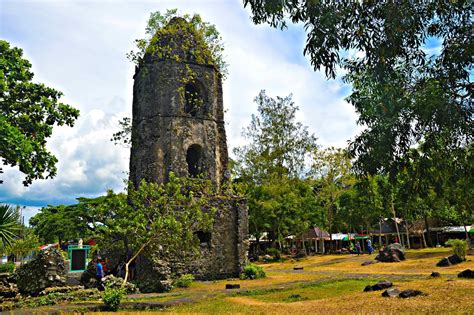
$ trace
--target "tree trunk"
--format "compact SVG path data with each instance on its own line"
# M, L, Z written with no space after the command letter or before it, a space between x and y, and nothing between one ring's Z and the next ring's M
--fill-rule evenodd
M405 218L404 222L405 220L404 224L405 223L406 234L407 242L407 248L410 249L411 245L410 247L409 231L407 221Z
M427 235L426 240L427 238L427 243L429 247L433 247L431 238L431 234L429 228L428 217L425 215L424 214L425 227Z
M424 248L427 248L428 247L426 241L424 232L421 233L422 238L423 244L422 244Z
M125 275L124 280L121 287L124 288L127 282L129 273L129 264L136 259L139 255L151 242L154 238L154 236L150 237L139 249L129 260L125 265Z
M383 245L382 242L382 221L380 217L379 222L379 237L378 235L379 241L379 249L381 249Z
M472 244L471 244L469 235L465 224L464 223L464 228L466 237L466 241L468 245L469 250L470 249L472 248Z
M398 240L403 247L404 245L403 240L401 238L397 221L395 209L393 200L393 196L392 195L391 202L391 208L394 218L395 225L397 233L398 239Z

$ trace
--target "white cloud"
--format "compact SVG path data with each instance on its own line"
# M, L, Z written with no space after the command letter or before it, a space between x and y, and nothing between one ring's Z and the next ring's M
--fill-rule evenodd
M121 189L128 167L128 150L112 144L109 140L118 127L117 122L122 116L131 115L132 92L134 67L124 56L132 48L134 39L143 36L146 20L151 11L177 7L183 12L200 13L204 20L214 23L221 32L225 43L230 75L224 86L224 107L229 110L226 114L228 142L230 149L243 143L240 135L242 128L249 123L251 114L256 112L256 106L252 101L262 88L271 96L285 96L293 92L293 100L301 109L299 117L319 139L319 144L342 146L359 130L355 125L356 115L352 107L343 100L345 86L338 80L327 81L323 74L315 72L306 58L302 56L305 37L301 25L291 26L283 32L265 25L254 26L240 0L230 1L208 1L112 2L94 1L80 2L2 1L0 13L0 36L25 50L25 57L32 61L35 80L57 88L65 93L64 101L81 110L81 116L73 128L64 127L56 128L47 146L59 159L57 177L51 180L37 181L28 188L21 187L22 175L9 167L3 177L7 183L0 185L0 201L32 205L45 205L49 203L73 202L74 198L81 196L94 196L104 193L107 188Z

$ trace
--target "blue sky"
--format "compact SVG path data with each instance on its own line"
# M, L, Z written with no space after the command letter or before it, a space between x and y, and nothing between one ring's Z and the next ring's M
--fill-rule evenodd
M300 110L298 117L318 138L321 146L343 146L360 131L354 109L343 99L351 90L339 80L327 80L322 72L314 72L303 52L305 37L303 25L291 25L283 31L264 25L255 25L251 22L249 11L243 8L242 0L184 1L39 1L5 0L0 2L0 37L23 49L24 55L33 64L34 80L58 89L64 93L63 101L81 110L81 116L73 128L56 127L53 136L48 142L48 147L59 159L57 176L53 179L33 182L27 189L21 185L23 175L15 168L5 167L4 182L0 187L0 201L24 206L27 218L36 212L40 206L74 203L76 197L93 197L103 194L108 189L121 190L127 177L129 150L112 144L109 140L118 127L118 119L131 114L132 90L134 67L124 56L133 48L133 39L143 37L146 21L151 11L178 8L183 13L200 13L203 19L216 25L224 40L226 59L229 64L229 77L224 83L224 104L226 111L226 128L230 151L235 147L244 143L240 132L250 121L251 114L257 112L253 98L264 88L270 96L285 96L291 93Z

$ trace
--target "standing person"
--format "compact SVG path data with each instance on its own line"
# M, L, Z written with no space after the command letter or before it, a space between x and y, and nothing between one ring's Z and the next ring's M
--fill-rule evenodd
M369 238L367 242L367 247L369 255L371 255L373 251L372 244L371 240Z
M359 241L357 241L355 246L356 248L357 255L360 255L361 251L361 246Z
M97 259L97 262L95 266L96 268L96 274L97 286L99 290L103 290L103 286L102 279L104 276L104 269L102 264L102 260L99 256Z

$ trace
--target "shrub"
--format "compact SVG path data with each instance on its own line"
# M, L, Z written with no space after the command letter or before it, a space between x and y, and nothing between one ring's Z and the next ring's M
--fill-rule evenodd
M193 275L189 274L184 274L179 277L179 278L175 280L175 286L182 288L189 288L192 283L194 279Z
M453 249L453 253L460 257L461 259L465 260L465 257L467 253L467 243L465 240L455 239L449 239L446 243L446 245L451 246Z
M255 279L267 277L262 267L259 266L251 263L248 263L244 268L240 276L241 279Z
M0 264L0 273L5 273L5 272L9 273L13 273L15 266L14 262L8 262L4 264Z
M280 250L279 250L275 248L268 248L265 253L271 256L272 256L274 261L277 261L281 259L281 254Z
M108 311L117 311L119 308L121 301L125 294L124 289L120 288L112 288L108 286L104 289L103 296L102 296L105 308Z

